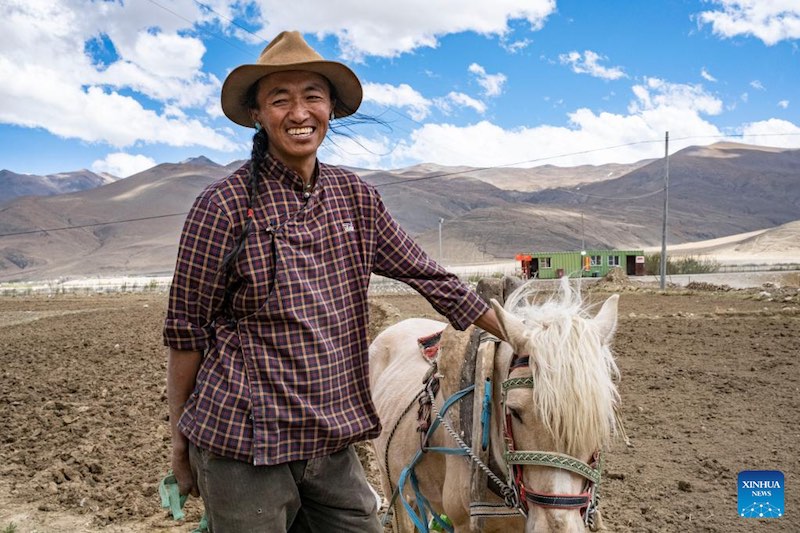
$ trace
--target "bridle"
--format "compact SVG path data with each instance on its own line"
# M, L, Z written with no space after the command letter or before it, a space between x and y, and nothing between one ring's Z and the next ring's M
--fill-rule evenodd
M579 509L587 526L592 527L595 521L597 502L597 489L601 475L601 459L599 450L594 453L590 464L565 454L555 452L533 451L520 451L515 448L511 419L511 412L506 406L507 391L518 388L534 388L534 377L510 378L511 373L516 369L529 366L530 356L514 354L508 373L509 377L502 382L502 395L504 451L503 455L508 471L508 484L518 497L516 502L518 507L527 514L528 503L548 508L571 509ZM581 494L548 494L525 487L522 477L524 465L544 466L566 470L582 476L586 480Z

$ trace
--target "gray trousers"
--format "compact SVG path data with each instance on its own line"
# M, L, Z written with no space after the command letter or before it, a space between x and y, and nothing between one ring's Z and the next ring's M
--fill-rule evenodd
M190 444L190 462L204 504L211 533L242 533L383 532L377 517L377 502L368 485L363 468L352 446L329 456L272 466L257 466L244 462L218 456Z

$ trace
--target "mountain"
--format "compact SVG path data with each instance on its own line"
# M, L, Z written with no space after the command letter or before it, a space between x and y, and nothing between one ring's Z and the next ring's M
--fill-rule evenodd
M15 173L8 170L0 170L0 205L18 197L29 195L48 196L87 190L114 182L120 178L106 173L98 174L85 169L77 171L60 173L43 176Z
M161 164L148 170L104 186L81 192L50 197L22 197L0 208L0 235L16 234L0 237L0 279L38 279L82 275L107 275L125 273L168 273L174 267L177 239L187 211L201 189L230 172L217 164L203 166L191 163ZM84 226L76 229L54 231L40 231L70 226ZM133 222L113 223L113 221L133 220Z
M512 210L473 211L443 224L443 244L445 261L460 260L462 250L479 249L471 254L478 260L512 256L523 251L578 249L583 241L586 247L647 247L661 243L665 176L664 159L648 163L618 178L574 187L559 187L516 196ZM706 147L690 147L669 156L668 243L698 241L773 227L800 219L800 150L786 150L729 143L721 143ZM417 239L428 250L438 249L438 228L431 228ZM493 228L498 225L492 221L503 221L506 231L501 238Z
M379 190L389 210L431 255L449 265L509 258L524 251L612 247L641 248L660 244L663 210L664 160L629 165L567 168L543 167L532 169L480 169L423 165L392 171L363 171L360 175ZM223 166L200 156L177 164L162 164L131 177L88 190L48 197L24 196L0 206L0 280L53 278L60 276L170 273L174 265L178 237L187 209L202 188L246 163L242 160ZM671 245L784 226L781 235L800 230L793 222L800 220L800 150L768 149L731 143L684 149L670 156L668 238ZM796 238L770 241L772 246L793 248ZM75 227L79 228L51 232L41 229ZM741 246L758 247L761 241Z
M208 158L204 156L198 156L184 160L180 164L184 165L207 166L222 166Z
M586 165L571 167L561 167L550 165L528 168L497 167L490 168L448 167L431 164L421 164L395 172L402 177L415 178L436 175L470 177L493 185L501 189L528 192L543 190L555 187L565 187L578 186L583 184L610 180L624 175L651 162L651 160L646 160L631 164Z
M670 253L673 257L678 256L712 257L716 260L732 264L751 265L761 263L782 263L787 264L800 262L800 219L772 228L698 242L689 242L674 246L670 246ZM650 253L661 251L659 246L645 251Z

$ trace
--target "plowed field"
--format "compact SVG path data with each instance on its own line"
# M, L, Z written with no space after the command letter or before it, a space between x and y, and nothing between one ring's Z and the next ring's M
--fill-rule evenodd
M615 349L621 372L622 414L633 448L619 440L606 454L601 506L608 530L625 532L734 531L800 531L800 460L798 453L800 402L800 294L795 290L740 291L684 290L664 295L641 289L623 291ZM15 523L17 533L33 531L187 531L198 522L203 509L196 499L188 502L186 524L174 524L159 507L157 483L168 467L169 443L165 389L165 354L160 335L166 301L164 293L0 297L0 531ZM736 480L739 470L783 470L787 480L785 517L771 520L738 518ZM415 294L375 295L372 300L371 334L403 318L413 316L437 317L429 305ZM597 291L591 298L608 296Z

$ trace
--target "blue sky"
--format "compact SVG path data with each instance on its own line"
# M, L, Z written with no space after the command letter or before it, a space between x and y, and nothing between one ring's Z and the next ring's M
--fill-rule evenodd
M228 71L239 65L254 62L264 45L282 29L299 29L324 57L345 62L359 75L366 93L361 112L383 119L385 126L355 126L349 137L333 136L319 154L322 161L368 168L400 168L420 163L480 166L574 165L632 161L662 156L664 131L670 131L672 150L725 140L800 149L800 0L654 0L650 1L450 0L363 1L191 0L4 0L0 10L0 167L20 173L45 174L86 168L126 176L158 164L204 155L222 164L248 157L251 131L229 122L220 111L219 89Z

